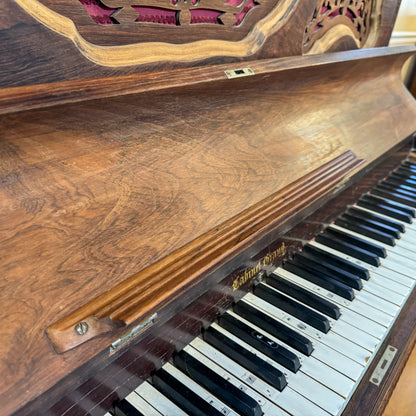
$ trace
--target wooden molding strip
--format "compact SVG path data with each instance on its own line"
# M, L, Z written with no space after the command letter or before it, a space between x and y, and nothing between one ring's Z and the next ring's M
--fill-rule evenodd
M386 56L401 55L400 67L405 60L416 52L416 48L413 44L388 48L361 49L342 52L329 53L324 55L314 55L252 61L247 61L243 63L225 64L166 71L87 79L4 88L0 90L0 114L16 112L31 109L103 98L142 93L170 88L175 88L215 81L223 81L227 79L225 71L246 67L250 67L256 76L314 66L321 66L335 64L339 62L371 59Z
M159 310L186 290L199 282L207 272L225 263L242 250L250 246L253 242L284 223L291 217L339 185L349 172L363 162L350 151L348 151L288 186L195 240L164 259L135 275L47 328L46 332L56 351L61 354L93 338L122 327L139 323Z

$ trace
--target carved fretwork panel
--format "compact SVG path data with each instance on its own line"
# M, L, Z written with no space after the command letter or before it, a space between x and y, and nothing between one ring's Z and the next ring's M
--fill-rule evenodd
M332 39L348 36L353 38L358 47L362 47L367 39L370 32L370 22L373 0L320 0L315 9L312 16L306 26L303 45L303 52L306 53L310 51L314 48L316 42L325 36L329 37L330 31L337 32L332 35Z
M229 62L233 59L238 60L281 57L376 46L378 41L379 28L384 28L383 11L392 9L395 0L13 0L39 21L54 31L71 39L82 54L95 63L106 66L119 67L134 65L151 65L171 62L188 65L212 58L218 63L225 59Z
M214 0L93 0L79 0L94 22L100 25L111 25L118 24L123 25L136 24L135 26L146 24L168 25L185 27L191 25L220 25L217 30L235 28L243 24L247 14L260 4L257 0Z
M94 45L105 46L117 46L130 45L146 42L161 42L173 44L182 44L199 41L214 40L237 42L242 41L262 18L267 18L271 11L285 1L273 0L68 0L64 1L48 0L36 0L48 9L72 21L78 34L85 40Z

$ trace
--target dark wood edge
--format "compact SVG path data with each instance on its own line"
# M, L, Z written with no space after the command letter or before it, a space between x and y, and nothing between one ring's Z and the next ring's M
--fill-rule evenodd
M416 47L412 45L363 49L317 55L250 61L244 63L215 65L211 66L160 72L151 72L103 78L86 79L8 88L0 90L0 114L16 112L30 109L47 107L56 105L145 92L186 86L227 79L224 70L237 69L243 67L250 67L257 76L264 74L308 67L332 64L346 60L350 61L396 55L403 55L402 59L403 63L408 57L416 52Z
M203 271L212 268L214 263L226 263L237 250L242 250L272 230L278 227L297 211L305 208L318 198L340 184L351 171L363 162L355 157L352 152L347 152L312 172L275 194L200 237L168 257L133 276L129 279L47 328L46 332L56 351L60 353L67 351L95 337L124 326L139 322L149 317L180 295L182 291L197 284ZM78 335L75 330L76 325L85 321L90 328L84 335Z

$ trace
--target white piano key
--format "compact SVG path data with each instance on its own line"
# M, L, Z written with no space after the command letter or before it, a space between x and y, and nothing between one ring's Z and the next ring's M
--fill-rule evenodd
M411 290L415 284L415 280L409 277L397 272L392 270L388 270L388 273L381 273L376 269L377 270L372 270L371 269L370 274L372 278L374 275L383 277L383 278L395 283L398 283L407 287ZM384 276L387 274L389 276Z
M367 298L367 302L362 301L357 295L352 304L350 309L367 318L387 328L390 324L394 318L392 316L385 313L369 304ZM364 299L368 294L364 293ZM371 301L371 299L368 300Z
M395 304L397 307L402 305L405 301L407 297L382 286L377 283L379 280L372 275L368 281L363 282L363 286L365 290L376 296L383 299L383 300L388 299L389 302ZM380 303L380 305L383 310L383 305ZM396 308L393 309L396 310Z
M360 329L353 326L341 319L335 321L331 329L334 332L346 338L363 347L369 351L373 353L381 341L379 339L365 332Z
M135 392L134 391L128 395L125 399L127 401L135 408L140 412L145 415L148 416L164 416L152 406L144 399Z
M396 219L385 214L380 213L365 207L363 207L359 205L353 205L354 207L363 211L366 212L379 216L388 220L392 220L405 226L405 233L408 231L415 229L414 226L416 226L416 223L409 224L405 222L398 219Z
M352 309L344 308L341 307L343 319L347 322L352 326L357 328L371 335L380 340L385 336L386 332L386 327L374 321L363 315L358 313Z
M334 319L326 316L331 326L331 331L336 333L366 349L373 352L375 348L378 343L379 339L365 332L360 329L355 327L344 321L342 314L338 319ZM279 290L265 283L262 283L266 286L271 290L281 293ZM313 308L303 303L298 300L295 300L299 303L313 310ZM295 299L285 293L284 295L291 299Z
M298 352L282 342L275 340L299 357L301 364L299 371L295 374L289 371L260 352L224 329L216 325L215 328L219 328L222 333L245 348L269 363L284 373L289 386L291 386L299 393L304 395L318 405L320 399L313 396L309 396L311 392L297 384L298 388L294 388L293 381L301 372L307 376L337 393L341 396L345 397L351 389L351 384L352 378L337 370L330 366L330 363L336 363L341 370L347 367L352 375L357 368L357 373L361 374L363 367L335 351L328 348L319 350L325 350L326 354L326 362L316 359L313 352L311 356L307 357ZM252 324L253 328L261 329ZM241 319L238 316L232 313L236 318ZM274 338L269 333L270 339ZM247 322L243 318L240 320ZM321 392L324 394L326 389Z
M346 356L350 359L364 366L366 365L370 352L347 339L342 337L331 330L325 334L317 330L309 325L289 314L281 310L264 300L250 293L248 293L243 299L251 305L255 307L298 332L310 339L315 340L314 344L318 341Z
M190 345L241 380L246 384L292 415L314 415L321 416L329 414L312 402L310 397L305 389L301 387L302 394L291 388L292 380L296 375L285 370L288 384L282 392L269 385L213 347L199 338L195 338ZM254 354L258 356L281 371L284 371L279 365L258 351L231 334L216 324L213 324L214 328L218 330Z
M275 269L275 272L283 277L304 288L338 305L341 311L343 319L351 325L356 327L374 336L379 339L383 337L386 331L386 326L375 321L374 318L377 318L378 310L375 310L371 307L361 302L354 303L339 296L292 273L281 268ZM373 312L375 312L375 317Z
M301 371L303 371L302 366L305 361L312 358L321 361L321 368L319 373L308 373L309 376L324 384L323 379L323 374L327 371L333 374L333 370L353 380L357 380L363 369L363 365L360 364L344 354L322 343L318 338L312 339L314 350L311 355L307 358L302 354L295 350L291 347L264 331L263 331L255 325L249 323L254 329L267 333L269 338L274 340L284 346L298 356L301 363ZM328 353L324 359L318 358L316 352L320 345L324 346L325 351L332 351ZM234 316L244 322L248 323L245 319L238 316L238 315L231 313ZM277 319L285 324L289 323L285 320ZM336 383L328 387L336 389ZM296 326L288 325L292 328L296 329L301 332ZM340 393L343 394L343 390L335 390ZM342 383L345 378L341 378ZM329 378L326 375L324 379ZM331 371L327 369L331 367ZM263 312L269 313L268 312L263 310ZM304 333L303 335L308 336Z
M396 252L400 252L402 248L398 239L396 245L397 246L393 247L361 234L342 227L334 224L333 224L328 227L338 230L357 237L372 243L377 244L385 248L387 252L387 258L380 258L381 266L378 267L372 266L372 271L375 268L381 270L384 268L392 270L414 279L416 278L413 271L412 266L416 266L416 264L412 258L408 258L401 256L395 256ZM367 265L367 263L361 261L363 264ZM388 272L385 273L388 275ZM415 255L416 253L412 254Z
M314 241L309 244L334 255L338 257L349 261L354 264L358 265L367 269L370 273L370 279L372 276L372 271L376 269L375 267L368 264L351 256L345 254L337 250L335 250L327 246L321 244ZM372 301L372 305L377 308L382 310L394 316L395 316L398 310L399 310L399 306L391 303L388 298L381 301L377 302ZM386 269L381 269L381 266L376 270L385 277L388 278L388 269L386 274ZM356 294L365 291L369 293L372 287L370 286L368 291L366 288L365 280L363 280L363 290L359 291L355 291ZM377 299L384 299L377 295ZM370 295L367 299L373 299Z
M398 256L394 256L394 253L389 253L387 258L381 260L381 265L387 268L398 272L404 275L412 278L416 276L414 272L414 267L416 267L416 264L409 264L403 256L401 260Z
M369 282L373 282L389 291L389 292L393 292L398 294L405 298L407 298L411 290L411 287L390 279L388 279L374 272L372 272ZM413 283L410 279L408 279L411 284L412 287Z
M377 316L377 322L381 323L388 326L393 319L396 315L400 308L396 305L388 302L376 296L369 292L363 290L361 291L357 291L355 300L361 301L373 307L373 309L377 309L379 312Z
M224 369L213 360L202 353L191 345L187 345L184 349L189 354L226 380L252 398L258 402L265 416L275 416L280 415L285 416L288 414L280 409L273 403L252 389L248 384L244 384L242 380L232 374L231 369Z
M157 404L157 410L163 415L188 416L188 415L155 388L148 382L144 382L132 393L136 394L150 404Z
M346 307L350 306L351 303L352 302L334 293L299 276L280 267L276 269L275 268L274 273L280 276L289 280L298 285L335 303Z
M341 409L344 403L345 399L341 396L326 388L322 388L323 386L312 379L305 374L301 372L297 377L292 378L291 382L291 386L295 390L305 389L309 392L310 396L316 404L332 415L337 415Z
M230 416L238 416L238 414L228 406L197 383L183 373L175 367L169 363L166 363L162 368L166 371L172 376L195 393L197 395L216 409L221 412L225 415ZM172 413L168 413L169 415Z

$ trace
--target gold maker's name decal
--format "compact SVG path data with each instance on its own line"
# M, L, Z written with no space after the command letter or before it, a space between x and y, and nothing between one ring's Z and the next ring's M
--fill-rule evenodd
M285 243L281 243L283 244L278 248L272 252L268 254L257 263L256 266L246 270L235 278L232 285L233 291L237 290L261 271L262 267L270 264L278 257L284 254L286 249Z

